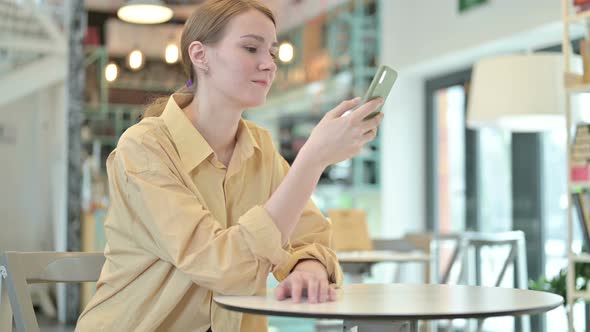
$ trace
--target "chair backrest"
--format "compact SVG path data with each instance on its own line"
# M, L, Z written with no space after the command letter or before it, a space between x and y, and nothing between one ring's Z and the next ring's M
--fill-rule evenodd
M496 278L493 286L498 287L505 277L509 265L514 265L516 287L526 289L528 277L527 271L526 242L524 231L509 231L505 232L488 233L468 232L450 234L418 233L407 235L406 240L420 247L417 242L425 243L424 249L430 248L430 252L434 263L432 268L434 273L431 279L435 282L450 283L451 272L456 265L459 269L458 278L459 283L464 282L471 284L482 285L481 274L482 269L480 256L480 250L484 247L510 246L509 254L504 260L499 273ZM442 278L438 278L439 264L441 256L441 243L449 241L453 243L453 249L449 261L444 270ZM530 331L530 316L519 318L521 331ZM479 320L477 332L481 330L482 322Z
M105 258L102 252L5 252L0 259L0 330L12 330L12 316L14 316L17 331L40 331L35 315L27 284L35 283L68 282L77 282L98 281Z
M373 246L375 250L386 250L400 252L410 252L421 251L421 249L411 243L404 238L396 238L392 239L388 238L373 238L372 240Z

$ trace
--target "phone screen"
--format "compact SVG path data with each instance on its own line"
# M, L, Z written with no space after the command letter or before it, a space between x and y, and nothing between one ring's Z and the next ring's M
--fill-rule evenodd
M397 78L397 72L391 68L382 64L378 69L370 85L360 103L360 105L364 104L369 101L376 98L381 97L384 99L384 103L389 94ZM365 117L365 120L369 119L373 117L378 114L381 110L382 106L374 112Z

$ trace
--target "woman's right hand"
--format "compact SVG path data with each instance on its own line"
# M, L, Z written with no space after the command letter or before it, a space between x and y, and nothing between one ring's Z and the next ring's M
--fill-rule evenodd
M356 156L360 153L363 145L372 140L376 137L377 128L383 118L382 112L370 119L362 120L367 116L374 112L383 102L383 98L377 98L366 103L346 116L341 116L346 112L353 109L358 105L360 98L344 101L326 114L313 130L309 138L302 148L300 152L305 154L309 160L313 160L320 163L320 167L325 167Z

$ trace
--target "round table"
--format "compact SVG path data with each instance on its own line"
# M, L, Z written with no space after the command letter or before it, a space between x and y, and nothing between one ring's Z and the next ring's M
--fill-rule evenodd
M549 293L519 289L456 285L428 284L350 284L337 289L337 301L315 304L309 304L303 299L301 303L293 303L289 300L279 301L274 298L274 289L269 289L265 295L255 296L215 296L214 301L226 309L240 312L265 315L333 319L343 319L346 331L358 325L358 331L396 331L408 331L417 331L417 320L428 320L466 318L484 318L496 316L531 314L546 312L561 305L564 301L561 296Z

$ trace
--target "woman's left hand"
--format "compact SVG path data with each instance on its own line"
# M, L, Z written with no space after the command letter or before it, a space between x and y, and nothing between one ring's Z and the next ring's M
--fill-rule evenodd
M279 285L275 291L276 300L283 300L290 297L294 303L299 303L302 296L306 294L309 303L320 303L328 301L334 301L336 298L336 293L333 287L328 280L328 274L323 264L316 260L305 260L299 262L287 277Z

